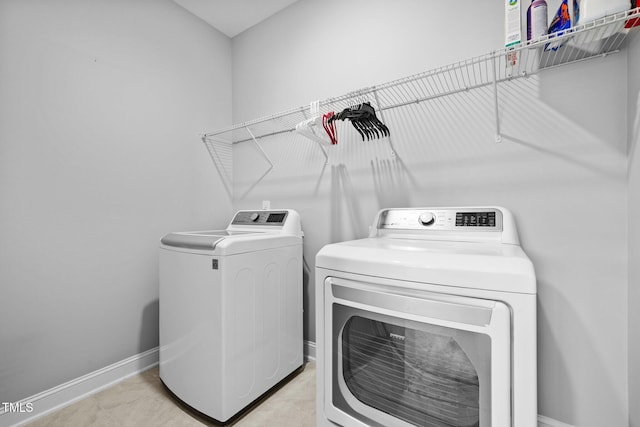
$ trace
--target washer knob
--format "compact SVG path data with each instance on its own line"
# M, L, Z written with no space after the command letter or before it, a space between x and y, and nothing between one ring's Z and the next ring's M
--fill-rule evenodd
M424 212L422 213L421 213L418 219L421 225L428 226L434 224L435 220L435 216L430 212Z
M256 222L259 218L259 214L257 213L252 213L250 217L250 219L252 222Z

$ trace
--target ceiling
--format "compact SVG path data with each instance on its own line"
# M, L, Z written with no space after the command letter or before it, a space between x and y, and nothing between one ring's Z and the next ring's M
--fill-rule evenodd
M212 26L229 37L233 37L262 21L275 14L298 0L172 0L176 3L195 15L199 17Z

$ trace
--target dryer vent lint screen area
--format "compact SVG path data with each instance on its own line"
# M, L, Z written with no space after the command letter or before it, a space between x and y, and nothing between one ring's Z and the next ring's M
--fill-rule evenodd
M467 427L479 426L480 412L478 375L473 365L454 337L403 327L361 317L355 316L350 318L344 326L342 337L342 360L344 380L350 392L361 402L417 426L432 427Z

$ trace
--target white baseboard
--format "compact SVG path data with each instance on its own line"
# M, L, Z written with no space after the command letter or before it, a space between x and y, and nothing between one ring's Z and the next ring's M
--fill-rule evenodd
M304 341L304 355L305 361L316 360L316 343L314 342L308 341Z
M574 427L574 426L558 421L554 419L550 418L540 415L538 415L538 427Z
M78 401L115 384L127 378L144 371L157 365L159 358L159 349L155 348L133 356L50 389L14 403L18 407L23 408L24 412L6 412L4 406L0 406L0 426L19 426ZM30 407L32 411L27 412Z

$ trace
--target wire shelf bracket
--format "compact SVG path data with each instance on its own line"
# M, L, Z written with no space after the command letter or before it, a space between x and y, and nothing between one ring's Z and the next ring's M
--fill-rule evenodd
M269 164L270 165L269 170L269 171L274 168L274 164L258 142L255 136L251 130L248 126L245 126L246 131L248 132L255 145L264 158Z

